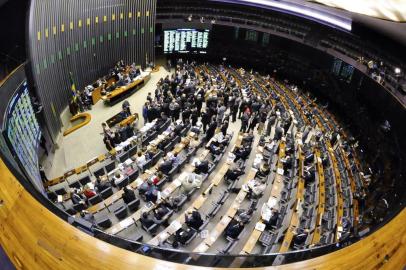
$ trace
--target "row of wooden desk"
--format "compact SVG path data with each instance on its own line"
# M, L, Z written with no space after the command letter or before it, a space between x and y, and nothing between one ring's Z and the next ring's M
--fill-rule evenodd
M161 200L155 204L149 205L147 204L143 207L128 217L106 230L107 233L112 234L116 234L125 229L136 222L140 219L143 212L148 212L157 207L162 201L166 199L181 185L181 181L178 179L174 179L161 193ZM131 187L135 189L137 188L152 175L156 173L158 169L159 164L156 164L154 167L148 170L140 177L134 182L135 187ZM188 144L190 140L187 140L178 144L177 144L171 154L177 154L181 152ZM119 191L122 192L122 190Z
M214 243L223 232L231 221L237 212L241 204L244 200L247 194L247 193L242 187L235 199L230 207L226 213L217 224L214 229L210 232L206 239L193 250L193 252L202 253L206 252ZM252 167L245 177L244 184L255 177L257 170Z
M278 160L276 168L276 172L274 180L272 186L271 192L267 203L276 204L280 199L280 194L282 190L284 185L283 166L282 160L285 156L285 138L282 139L279 145ZM263 222L262 218L257 223L254 229L251 233L249 237L240 254L251 254L252 250L254 249L257 242L265 228L265 224ZM259 151L262 152L262 148L260 148Z

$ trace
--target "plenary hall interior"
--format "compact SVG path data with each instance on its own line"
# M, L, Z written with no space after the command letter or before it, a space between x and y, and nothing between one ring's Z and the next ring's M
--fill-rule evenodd
M230 269L377 269L402 270L406 265L406 2L393 0L371 1L309 0L0 0L0 270L90 269L126 270L131 269L179 270Z

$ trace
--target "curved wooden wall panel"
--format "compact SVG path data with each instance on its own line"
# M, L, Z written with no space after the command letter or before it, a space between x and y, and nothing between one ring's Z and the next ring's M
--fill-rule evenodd
M122 270L131 269L208 269L201 267L197 267L172 263L136 254L114 246L92 237L75 228L59 218L45 208L28 193L7 168L2 160L0 160L0 242L17 269L79 269L83 267L87 269L118 269ZM266 267L261 269L379 269L401 269L406 263L406 210L403 210L398 216L378 231L355 244L336 252L310 260L276 267Z

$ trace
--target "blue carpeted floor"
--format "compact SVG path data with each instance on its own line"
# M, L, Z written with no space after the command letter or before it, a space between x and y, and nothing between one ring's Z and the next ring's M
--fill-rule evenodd
M15 270L15 268L11 261L10 261L8 257L1 246L0 247L0 260L1 270Z

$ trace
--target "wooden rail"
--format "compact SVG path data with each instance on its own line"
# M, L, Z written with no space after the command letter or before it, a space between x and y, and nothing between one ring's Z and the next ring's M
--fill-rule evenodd
M88 113L80 113L78 114L77 114L70 119L70 122L73 122L80 119L84 120L80 123L75 125L68 129L64 131L63 136L66 136L75 131L88 124L91 120L91 115Z

